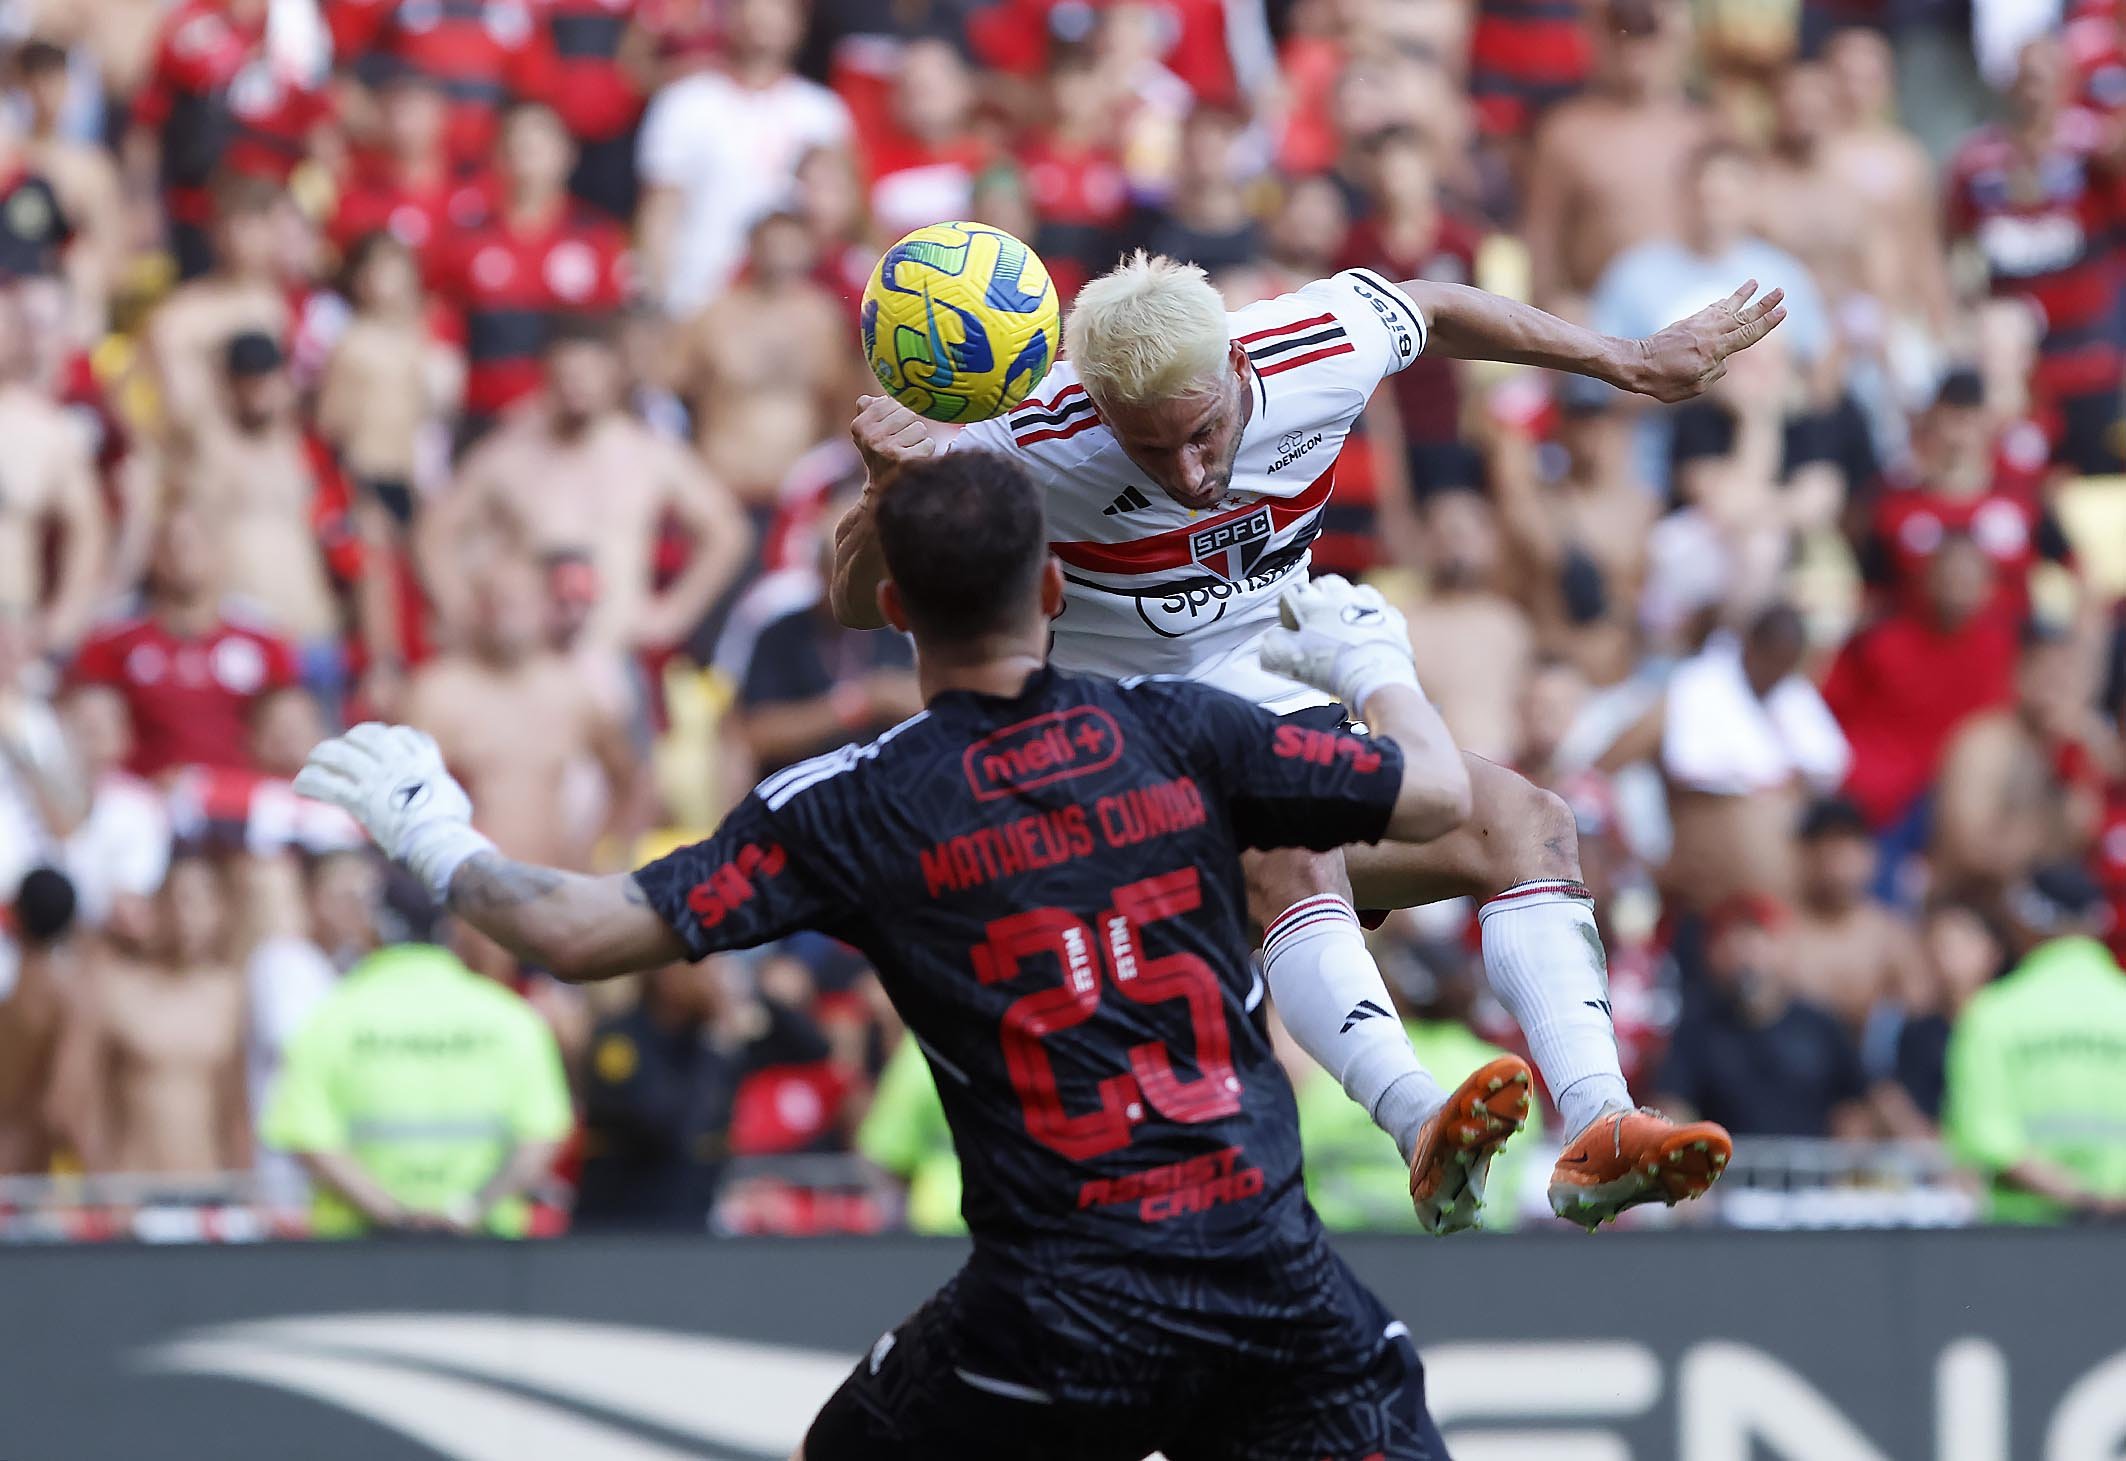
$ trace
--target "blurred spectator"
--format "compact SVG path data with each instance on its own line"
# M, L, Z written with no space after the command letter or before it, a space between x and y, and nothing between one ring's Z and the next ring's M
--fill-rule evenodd
M1866 1081L1856 1046L1833 1015L1794 994L1788 980L1782 939L1788 922L1785 908L1760 894L1744 894L1720 904L1704 921L1702 966L1685 990L1682 1013L1655 1084L1662 1110L1717 1121L1737 1135L1809 1137L1866 1135L1872 1124L1865 1107Z
M1777 603L1758 615L1743 635L1721 630L1692 658L1677 667L1668 685L1661 741L1661 765L1670 785L1675 842L1668 876L1675 892L1691 906L1707 909L1741 892L1787 900L1797 886L1791 833L1807 797L1836 789L1852 759L1847 743L1813 684L1800 673L1806 646L1805 626L1793 608Z
M179 458L227 406L220 385L228 342L240 333L255 332L282 343L293 333L294 317L280 271L280 237L291 202L272 180L240 173L217 175L209 198L213 246L206 262L156 308L148 323L144 344L156 377L161 427Z
M1209 105L1200 105L1188 115L1182 130L1171 193L1162 206L1133 221L1131 228L1139 245L1153 252L1195 262L1213 274L1253 263L1262 253L1262 238L1241 184L1239 146L1245 119Z
M433 0L333 0L328 9L333 54L355 82L373 90L401 73L413 72L449 100L446 145L454 166L484 166L495 146L504 109L513 102L542 99L554 84L538 9L522 0L467 0L445 5Z
M784 0L734 0L724 11L722 67L685 74L657 91L643 122L638 163L643 192L636 228L648 292L674 314L691 313L720 293L740 264L747 230L781 199L807 150L819 145L846 146L850 140L849 111L832 92L791 72L790 64L804 35L804 8Z
M1850 802L1833 798L1812 803L1798 825L1799 883L1794 919L1785 936L1790 982L1796 993L1836 1016L1856 1042L1864 1040L1871 1018L1884 1006L1914 1008L1927 1001L1929 979L1920 942L1913 928L1871 893L1877 882L1878 855L1866 819Z
M847 317L833 295L813 278L817 263L815 245L801 218L777 211L763 216L750 231L746 268L729 289L680 329L679 342L683 355L681 387L691 411L700 453L709 468L758 514L772 508L787 474L804 453L840 428L834 417L857 393Z
M382 230L414 253L425 279L435 279L456 235L487 220L495 200L484 176L459 171L449 154L446 137L448 99L436 81L418 71L400 70L389 75L377 93L380 115L379 135L351 156L328 231L334 246L346 257L365 236Z
M2099 154L2105 139L2091 114L2070 108L2064 58L2056 41L2046 36L2021 48L2006 123L1990 124L1963 142L1951 164L1947 210L1951 238L1968 240L1982 258L1994 294L2027 299L2046 323L2034 383L2042 408L2050 415L2057 456L2084 473L2114 473L2126 465L2116 433L2123 363L2117 329L2118 289L2111 245L2112 184Z
M641 769L625 727L616 720L604 695L547 641L546 586L535 564L518 553L487 561L468 586L473 600L460 645L419 667L409 684L400 710L406 722L428 732L482 810L482 828L508 855L559 867L588 869L600 840L624 850L643 828ZM571 805L566 795L579 761L590 761L603 773L592 806Z
M321 1236L352 1236L367 1232L438 1232L521 1238L530 1228L526 1193L543 1177L573 1120L559 1052L544 1021L514 993L473 974L441 948L408 944L374 953L348 971L287 1047L282 1072L261 1124L267 1143L298 1156L316 1184L312 1228Z
M1042 123L1014 149L1026 169L1031 199L1040 221L1031 243L1048 267L1060 299L1073 299L1078 288L1106 267L1118 254L1116 231L1127 214L1127 180L1122 167L1116 111L1124 100L1088 50L1057 49L1051 54Z
M599 1023L593 1033L585 1079L585 1155L573 1219L578 1230L602 1228L706 1230L729 1155L731 1123L740 1085L750 1074L776 1066L808 1064L826 1058L828 1045L810 1018L780 1001L734 990L734 961L713 958L697 965L672 965L645 976L641 1000L632 1009Z
M1707 116L1685 93L1683 81L1689 58L1689 12L1676 0L1608 0L1596 14L1603 41L1591 87L1550 110L1536 134L1528 172L1523 222L1535 301L1550 306L1570 294L1587 294L1617 258L1638 244L1685 235L1686 165L1708 135ZM1689 306L1693 309L1735 287L1730 281Z
M24 615L0 607L0 895L10 894L25 873L53 857L85 812L85 795L75 758L69 752L62 723L33 679L30 635Z
M2077 1218L2126 1218L2126 974L2098 940L2105 912L2099 890L2078 867L2044 868L2020 890L2016 914L2032 936L2020 963L1999 981L1973 996L1957 1018L1948 1049L1943 1129L1953 1151L1989 1180L1989 1214L1998 1221L2038 1222Z
M943 39L917 39L902 46L885 127L864 138L864 154L871 173L870 210L888 236L896 236L928 223L967 215L975 177L991 153L988 144L969 127L976 94L959 50Z
M1778 335L1782 348L1805 375L1819 367L1830 349L1829 323L1820 294L1800 261L1751 234L1755 163L1734 144L1712 140L1687 155L1676 175L1677 204L1660 215L1676 219L1673 229L1650 234L1612 256L1591 289L1590 324L1605 333L1638 339L1732 292L1742 281L1755 279L1761 291L1785 289L1787 316ZM1650 484L1660 487L1668 482L1666 452L1674 422L1671 414L1636 400L1629 404L1646 412L1640 435L1640 469ZM1778 395L1785 382L1775 378L1766 391ZM1644 172L1644 159L1634 159L1634 172Z
M1638 610L1648 564L1648 540L1658 508L1652 495L1634 476L1629 419L1612 392L1568 392L1559 403L1554 475L1544 479L1545 454L1513 423L1501 421L1491 426L1486 468L1507 550L1505 581L1516 586L1540 651L1569 660L1595 684L1610 685L1628 676L1640 649Z
M48 1169L57 1145L48 1107L57 1052L80 962L74 891L64 875L50 868L35 868L22 878L13 898L6 930L12 942L0 948L0 1175L39 1175Z
M1954 1024L1971 999L2001 972L2005 949L1990 925L1973 908L1945 898L1931 903L1923 915L1920 931L1925 957L1927 983L1905 1006L1891 1005L1878 1010L1865 1046L1871 1068L1890 1076L1930 1135L1941 1117L1945 1091L1947 1052ZM1895 1106L1880 1083L1876 1092L1878 1108Z
M56 198L59 216L72 233L66 252L66 273L74 298L76 345L95 343L106 327L108 295L127 263L127 219L120 170L108 149L66 132L73 71L67 50L49 40L34 37L22 43L14 55L14 75L27 112L24 156L32 173L47 180Z
M1500 536L1496 514L1483 496L1470 490L1436 491L1420 509L1427 591L1407 608L1419 672L1459 745L1476 755L1507 761L1515 750L1517 704L1533 650L1527 616L1496 587L1500 565Z
M1977 712L1961 722L1944 748L1933 822L1932 863L1936 885L1989 905L2028 868L2063 860L2088 841L2097 813L2102 775L2092 749L2106 734L2090 704L2077 644L2041 621L2032 621L2023 637L2010 704Z
M1308 1200L1330 1230L1419 1231L1410 1201L1408 1165L1329 1072L1289 1047L1283 1055L1292 1078L1305 1157ZM1480 987L1473 960L1464 949L1452 948L1429 960L1403 948L1388 986L1405 1032L1423 1065L1445 1083L1457 1082L1503 1052L1474 1034L1468 1022ZM1493 1163L1483 1202L1485 1229L1511 1230L1532 1159L1544 1136L1541 1112L1532 1112L1526 1132Z
M72 881L84 923L100 927L118 896L149 897L161 886L166 873L171 843L171 818L160 789L126 769L134 739L127 705L121 696L104 687L83 684L66 695L60 707L67 744L78 773L86 811L65 842L64 869Z
M467 457L453 486L425 508L419 528L425 582L446 627L464 623L466 556L501 547L538 556L583 554L596 583L596 606L582 632L587 646L609 655L669 649L687 638L736 575L750 545L746 524L728 489L706 471L696 455L650 431L622 408L620 364L609 326L580 320L559 325L545 348L546 391L509 424ZM660 589L655 580L660 530L668 520L691 539L685 569Z
M158 175L171 246L182 278L204 276L221 257L208 229L215 210L209 187L217 177L245 176L276 189L287 181L334 120L328 72L332 50L313 5L275 6L267 0L189 0L167 14L148 83L134 100L128 146L136 169L151 169Z
M244 985L230 958L231 911L221 868L194 849L174 854L159 894L152 903L126 894L114 900L100 944L89 951L69 1005L53 1086L53 1106L69 1145L89 1171L204 1177L248 1168L252 1149L244 1080Z
M340 975L377 949L380 941L378 918L384 875L375 853L365 848L327 853L309 860L303 870L306 928L262 939L249 953L244 970L247 1001L246 1086L253 1119L261 1123L290 1044L332 990ZM297 1206L309 1195L300 1166L288 1155L261 1144L256 1156L258 1174L270 1201Z
M0 435L10 443L7 490L0 494L0 612L26 616L31 655L66 654L76 647L106 586L104 576L110 536L87 441L76 417L56 400L36 375L35 327L24 311L23 286L0 288Z
M264 702L297 685L299 669L296 649L278 634L233 617L241 611L223 604L221 544L198 509L179 502L167 508L159 528L141 613L99 630L85 642L72 670L75 684L117 694L124 702L134 732L127 769L150 778L182 765L241 768L251 764L249 724Z
M495 424L501 412L538 390L541 357L562 318L609 316L629 295L633 284L625 234L609 220L583 210L566 193L575 147L556 114L542 104L518 103L502 122L493 215L488 221L455 234L440 256L435 289L460 314L467 362L461 444L476 440Z
M1924 844L1926 808L1922 799L1934 781L1949 738L1967 716L2010 698L2016 651L2015 626L1984 612L1996 592L1996 574L1989 556L1968 535L1946 534L1925 565L1922 608L1898 608L1860 631L1841 648L1826 678L1823 694L1852 748L1851 770L1844 789L1878 830L1894 834L1885 854L1892 875L1901 856Z
M905 1184L905 1220L911 1231L934 1235L958 1235L966 1231L961 1209L963 1178L932 1069L917 1040L904 1034L879 1076L876 1090L856 1137L857 1149L869 1160Z
M639 126L655 66L656 36L644 17L656 8L633 0L551 0L534 8L535 23L543 29L540 60L550 70L540 87L577 143L577 156L569 187L576 198L626 226L632 223L639 200L635 162Z
M834 617L821 576L808 600L766 623L758 632L739 678L735 723L760 776L840 746L867 741L923 708L908 640L896 633L845 629ZM822 543L823 558L831 547Z

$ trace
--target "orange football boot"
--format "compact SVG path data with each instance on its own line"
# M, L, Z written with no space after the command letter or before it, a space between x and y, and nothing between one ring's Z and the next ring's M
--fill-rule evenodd
M1566 1146L1555 1166L1547 1195L1555 1214L1592 1230L1631 1207L1655 1200L1671 1205L1703 1195L1717 1179L1732 1156L1732 1139L1721 1125L1702 1121L1678 1125L1653 1110L1616 1110L1595 1120Z
M1444 1234L1478 1226L1489 1164L1498 1148L1525 1125L1531 1102L1531 1072L1526 1060L1510 1053L1488 1062L1464 1080L1420 1130L1410 1170L1410 1193L1420 1224L1427 1233Z

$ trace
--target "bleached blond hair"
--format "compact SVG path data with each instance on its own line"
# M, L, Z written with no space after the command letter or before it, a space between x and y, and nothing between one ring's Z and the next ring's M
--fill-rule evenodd
M1088 393L1097 401L1136 405L1160 400L1214 383L1229 354L1229 334L1225 304L1200 267L1138 250L1112 271L1086 284L1077 296L1066 323L1065 346Z

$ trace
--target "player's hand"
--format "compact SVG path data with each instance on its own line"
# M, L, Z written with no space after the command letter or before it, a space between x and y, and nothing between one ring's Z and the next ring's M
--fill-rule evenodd
M1783 288L1753 299L1759 284L1752 278L1727 297L1639 342L1615 382L1624 388L1670 404L1698 396L1725 374L1728 358L1761 340L1786 317Z
M1332 694L1355 715L1372 692L1391 684L1419 689L1406 620L1374 587L1355 585L1339 576L1327 575L1286 589L1280 597L1281 628L1266 631L1260 642L1260 662L1265 669L1305 683Z
M298 794L337 806L352 815L387 854L421 879L439 903L446 896L451 875L466 858L493 845L471 828L472 804L462 787L450 776L433 738L409 727L366 722L315 747L293 783Z
M941 453L946 439L938 424L914 412L890 396L859 396L859 411L851 425L851 436L862 458L871 484L882 487L907 463Z

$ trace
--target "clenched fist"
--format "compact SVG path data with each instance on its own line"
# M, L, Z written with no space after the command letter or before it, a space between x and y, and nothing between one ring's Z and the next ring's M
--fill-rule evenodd
M883 486L907 463L942 453L949 436L944 427L914 412L890 396L860 396L858 413L852 422L850 432L873 486Z

